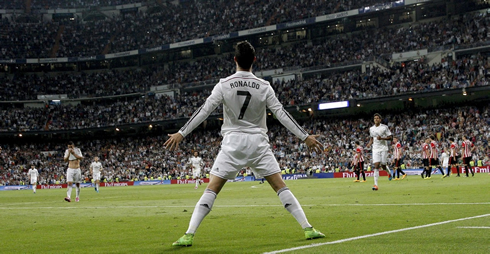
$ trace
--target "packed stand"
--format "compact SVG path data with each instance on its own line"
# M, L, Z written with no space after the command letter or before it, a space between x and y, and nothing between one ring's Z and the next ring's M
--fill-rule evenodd
M104 168L102 175L108 181L121 181L155 179L183 178L192 174L187 161L194 151L198 151L205 162L205 172L209 171L219 150L221 138L217 129L212 131L208 130L197 130L186 137L176 152L170 152L163 147L167 135L95 140L90 140L76 143L85 157L81 164L82 174L89 179L89 165L95 156L100 157ZM418 168L422 166L420 145L428 135L434 135L439 138L440 149L448 149L448 138L452 137L460 143L462 135L468 135L476 148L473 154L473 160L482 160L488 164L490 153L490 106L480 107L465 107L446 109L435 109L399 114L391 114L384 116L383 122L388 125L394 135L400 139L404 148L404 162L408 168ZM359 140L363 147L369 142L369 127L374 125L370 117L363 119L313 119L300 124L311 133L320 134L325 147L325 155L310 153L304 144L281 125L272 124L269 129L269 136L271 147L281 167L292 169L297 173L307 173L318 170L325 172L345 171L350 169L349 164L354 154L355 142ZM65 183L66 164L62 158L67 145L54 142L38 144L2 144L3 149L0 153L0 185L13 185L27 182L26 172L33 163L40 172L40 184ZM370 162L370 150L365 150L365 161Z
M375 3L379 1L341 1L325 5L324 1L315 0L301 1L268 1L242 0L241 2L225 1L186 1L177 6L169 4L159 12L153 13L141 12L121 14L104 20L82 22L77 20L63 24L65 30L62 35L61 45L57 53L58 57L92 56L102 54L109 46L111 53L144 48L151 48L165 44L216 35L226 34L230 32L266 26L266 25L329 14L333 11L340 11L346 8L355 8ZM338 56L332 55L328 57L341 60L368 57L374 54L397 52L434 46L467 44L472 42L486 41L488 21L485 16L481 17L468 14L460 20L443 21L417 25L413 27L391 29L389 33L386 28L364 31L352 38L339 39L334 46L324 45L324 51L329 52L341 44L355 49L345 49L348 55L344 51ZM22 36L29 33L22 31L25 25L27 30L34 25L39 31L43 30L44 23L23 24L10 21L3 25L9 30L14 31L13 27L17 28L12 35L14 41L23 43L19 47L32 47L30 42L22 41ZM6 57L22 58L33 57L22 50L15 50L7 49ZM55 35L49 41L45 41L41 48L53 48ZM34 57L50 57L49 52L39 52ZM256 13L256 9L263 9L266 14ZM62 24L54 24L56 29Z
M198 94L177 94L173 98L167 95L150 95L134 97L126 97L116 101L108 100L95 101L88 104L80 104L75 106L69 105L51 105L40 108L28 108L24 109L12 108L0 110L0 114L3 120L0 123L0 131L25 131L48 130L61 130L78 129L95 128L124 125L128 124L149 123L157 121L177 119L182 118L189 118L198 106L203 103L209 95L209 90ZM213 114L219 114L223 111L219 106Z
M0 101L37 100L37 95L65 94L70 98L89 98L149 92L151 86L161 85L166 84L161 82L157 76L159 72L158 67L154 68L121 70L112 70L96 72L83 72L59 74L31 74L19 73L12 76L0 77L0 83L4 84L0 92Z
M31 9L62 9L85 8L96 7L113 6L127 4L135 3L139 3L146 2L145 0L31 0Z
M279 100L285 105L305 105L313 103L354 99L363 99L412 93L420 93L445 89L460 89L468 87L490 85L488 71L490 67L487 57L477 54L454 61L445 61L440 64L431 66L418 62L408 62L403 66L394 65L391 69L385 70L374 68L362 74L359 70L334 73L322 78L317 77L303 80L278 81L272 84ZM42 108L26 108L22 109L4 108L0 110L0 115L4 121L0 122L0 131L59 130L92 128L168 120L189 117L198 106L211 94L212 86L199 90L177 93L173 96L155 94L146 94L142 97L126 97L108 101L98 100L77 105L53 105ZM69 98L109 96L149 91L150 85L159 85L157 71L145 70L128 70L124 71L95 72L77 75L62 75L53 77L32 75L17 77L15 82L6 80L3 94L0 94L0 99L24 99L21 93L31 94L33 100L36 94L62 94L67 91ZM219 106L213 114L218 114L223 110ZM196 68L193 73L200 73L200 69ZM60 90L46 90L57 88Z

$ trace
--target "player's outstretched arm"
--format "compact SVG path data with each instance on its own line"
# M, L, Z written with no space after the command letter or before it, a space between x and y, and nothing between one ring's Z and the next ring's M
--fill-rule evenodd
M319 154L323 153L324 148L323 144L319 141L316 139L321 135L309 135L304 141L311 151L313 151Z
M169 138L164 144L165 148L170 150L171 151L178 149L179 145L179 144L183 139L183 138L182 134L178 133L179 132L172 134L168 134Z

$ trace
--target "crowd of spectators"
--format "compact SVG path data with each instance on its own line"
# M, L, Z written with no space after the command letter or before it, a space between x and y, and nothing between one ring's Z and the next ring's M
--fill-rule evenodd
M210 169L219 150L221 139L219 130L197 130L187 137L176 152L169 152L163 145L167 135L88 140L76 142L76 146L80 148L85 157L81 165L83 176L89 178L89 165L94 156L100 157L104 167L103 178L112 181L142 180L147 179L168 179L169 175L174 179L191 175L188 159L197 150L204 161L206 170ZM461 144L461 135L468 135L476 148L473 154L473 159L489 163L490 149L490 107L487 105L482 107L466 107L426 110L400 114L391 114L383 116L383 122L387 124L394 135L401 140L405 151L404 162L408 168L418 168L422 165L420 159L421 143L429 134L438 137L440 150L449 148L448 138L452 137ZM305 145L280 124L276 123L269 126L269 136L272 149L282 168L294 169L299 173L306 173L313 169L329 172L349 170L349 164L354 153L354 142L359 141L364 147L369 141L368 129L372 124L371 116L363 119L353 118L311 119L300 123L308 132L322 135L320 139L325 144L325 154L310 153ZM2 144L3 149L0 153L0 184L8 184L12 185L27 181L26 173L32 164L36 166L40 172L40 184L64 183L66 164L62 158L67 144L52 142L45 143ZM366 161L370 161L370 151L366 150L365 155Z
M35 74L19 73L14 76L0 76L0 83L4 84L0 91L0 101L37 100L37 95L45 95L66 94L68 98L72 99L77 98L89 98L139 93L144 93L150 91L150 87L165 84L156 76L159 72L157 69L145 68L141 69L111 70L96 72L73 72L57 74L46 73L42 75Z
M43 94L66 94L71 98L92 98L104 96L127 95L118 99L104 100L93 100L76 105L54 105L38 108L17 108L5 106L0 110L0 131L57 130L81 129L166 120L189 117L211 92L210 86L192 91L185 89L185 84L212 80L234 73L231 54L189 61L178 61L139 69L67 73L18 74L0 76L0 101L32 100ZM76 21L69 23L48 22L36 23L22 23L5 18L0 21L0 59L50 57L57 32L64 26L57 57L100 55L109 44L111 52L158 46L163 44L219 34L332 13L380 2L376 0L326 2L317 0L293 1L198 1L191 1L181 1L179 7L172 4L155 13L139 12L91 22ZM278 47L259 47L255 71L294 67L301 69L330 67L337 64L368 60L383 55L410 50L467 46L488 42L490 18L485 13L459 15L435 21L379 29L368 28L349 34L337 34L307 42L302 41ZM279 99L286 105L303 105L317 102L396 95L400 94L489 85L488 58L484 55L477 54L456 59L446 58L439 64L428 65L422 61L399 64L393 62L386 68L370 68L365 73L355 70L327 74L317 77L275 82L273 86ZM219 149L220 137L216 131L198 131L188 137L178 153L170 153L163 148L164 136L94 140L78 143L87 158L100 155L106 168L105 178L125 180L167 176L184 176L189 173L185 162L194 149L200 151L208 169ZM280 126L274 125L270 128L271 145L282 167L294 168L301 173L316 168L324 171L345 170L350 162L354 141L367 142L367 129L371 124L371 119L319 119L304 122L303 126L313 133L321 133L326 147L326 156L309 154L305 146ZM444 143L449 136L459 139L462 134L468 134L478 148L475 157L488 161L489 149L489 107L470 107L434 110L386 116L385 120L395 134L400 137L406 148L406 165L416 167L420 165L418 158L420 141L428 134L437 134ZM35 164L41 174L41 183L63 182L66 165L61 159L66 144L49 143L45 144L5 144L1 155L0 184L15 184L26 180L25 174L30 164ZM32 8L63 8L64 4L119 4L130 0L32 1ZM177 83L182 89L174 96L149 94L151 86ZM0 1L0 9L18 3ZM86 172L90 160L83 160L82 167ZM140 92L143 96L129 96ZM214 113L222 112L220 107Z
M292 67L313 68L329 67L333 64L358 60L362 61L386 53L428 47L436 45L442 46L446 43L455 43L459 45L487 41L487 17L478 15L479 19L471 16L450 24L437 21L396 29L384 29L372 34L365 32L361 34L352 34L314 41L310 44L298 43L281 47L258 48L258 59L253 71L259 71ZM17 74L0 76L0 81L6 85L0 92L0 100L32 100L43 94L68 94L69 98L95 97L148 91L152 85L174 84L181 85L210 81L233 73L232 55L226 54L219 57L212 57L190 61L179 61L151 66L147 68L127 71L105 70L94 73L81 73L55 74L51 73L40 75ZM423 63L412 63L400 73L393 72L399 66L387 66L393 68L383 73L377 70L371 72L371 77L390 77L385 85L396 84L393 91L385 91L381 94L399 93L405 91L420 91L433 84L437 87L458 87L466 85L484 85L488 83L484 78L489 66L486 56L475 55L468 58L463 58L454 62L450 59L444 63L430 66ZM360 84L353 88L355 93L365 93L369 88ZM341 74L331 80L351 80ZM51 51L37 47L26 47L32 52L38 50ZM50 27L46 25L44 33L50 33ZM93 45L83 44L86 49L94 48ZM445 69L444 73L433 75L430 74ZM359 77L361 75L348 73L347 76ZM33 41L40 42L47 38L39 38ZM21 47L22 43L14 43L17 47ZM31 40L24 37L16 39ZM359 98L363 95L352 95ZM432 36L437 40L429 40ZM99 31L106 31L103 29L95 29ZM90 40L89 44L97 42ZM1 52L6 52L4 46ZM392 41L386 39L391 37Z
M86 8L100 7L121 5L125 4L138 3L144 3L148 1L142 0L32 0L28 3L31 10L37 10L44 9L48 10L63 9ZM25 0L0 0L0 10L4 9L15 10L23 10L27 7Z
M59 48L56 52L57 57L93 56L105 53L112 53L144 48L152 48L161 45L228 33L283 22L327 14L333 10L341 10L348 6L352 8L367 4L372 4L379 1L346 1L328 2L316 0L296 1L267 1L244 0L237 2L231 1L185 1L178 5L168 4L158 12L151 13L145 12L127 13L96 21L88 21L56 22L20 23L12 19L3 18L2 31L10 31L2 36L0 58L41 58L52 57L51 53L59 27L63 26L64 30L59 41ZM282 61L275 62L273 57L269 63L293 66L290 62L294 64L323 65L345 61L360 60L388 53L450 45L452 47L488 41L487 34L489 20L485 14L466 14L428 23L421 23L405 26L399 26L391 28L365 29L352 34L340 34L334 38L322 39L305 48L303 42L283 50L302 58L289 57ZM26 39L26 35L39 37L35 40ZM264 12L256 12L261 8Z
M129 96L108 100L91 100L75 105L68 104L54 105L38 108L0 108L0 116L3 120L0 124L0 131L59 130L93 128L159 121L190 117L194 110L206 100L213 87L209 86L193 90L180 90L172 96L168 95L143 93L147 91L152 84L158 84L155 72L147 70L132 70L97 72L72 76L68 75L40 77L36 75L18 77L16 82L5 82L4 94L0 94L1 99L14 98L22 93L34 95L45 92L59 94L68 93L69 97L94 97L133 93L143 94L136 96ZM279 100L286 106L309 105L313 103L354 99L363 99L404 94L410 94L447 89L459 89L476 86L488 86L490 81L488 57L480 54L476 54L453 61L445 59L442 63L430 66L424 63L411 61L400 65L393 65L391 69L373 68L364 73L359 70L338 72L318 77L285 81L279 80L272 84ZM219 106L213 114L219 114L223 110ZM194 73L199 73L200 69L195 69ZM57 88L61 90L48 90ZM61 84L56 86L51 84Z

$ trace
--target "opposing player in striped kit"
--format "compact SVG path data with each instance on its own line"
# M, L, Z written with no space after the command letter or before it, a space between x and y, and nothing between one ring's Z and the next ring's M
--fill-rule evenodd
M439 169L441 173L443 178L445 178L446 177L444 172L441 166L441 162L439 160L438 149L438 145L436 139L435 141L435 136L432 135L428 138L430 138L430 166L429 170L432 170L433 165L436 169Z
M470 162L472 158L472 152L473 152L475 148L472 142L468 139L466 135L464 135L462 136L463 142L461 146L462 150L462 152L461 152L463 159L463 166L465 169L466 177L469 177L469 171L471 171L472 176L474 176L474 172L470 164Z
M395 180L399 180L400 178L400 172L402 175L402 179L403 179L407 176L401 167L402 153L403 149L402 146L397 137L393 137L393 162L394 168L393 177L395 177L395 173L396 173L396 177Z
M218 194L229 179L234 179L238 171L245 167L250 167L255 175L263 176L277 194L285 209L290 212L304 230L305 239L311 239L325 237L325 235L313 228L309 222L299 202L286 185L282 178L279 165L271 150L267 134L266 117L267 107L286 128L297 136L300 140L305 142L312 153L322 154L323 146L317 139L318 135L310 135L296 122L279 101L268 81L258 78L252 73L252 64L256 61L255 50L251 44L246 41L237 43L235 53L236 73L219 81L215 86L211 94L202 106L198 108L188 121L177 133L169 134L169 138L164 144L167 149L172 150L177 149L182 139L202 123L219 105L223 104L223 124L221 128L223 139L221 143L221 149L216 158L210 173L210 182L194 209L186 233L172 245L177 246L192 246L194 234L204 218L211 210Z
M449 138L450 144L449 164L448 171L449 169L448 175L450 175L452 166L453 167L455 167L457 172L457 177L460 177L460 170L458 162L459 157L457 152L458 150L458 145L455 141L453 137Z
M430 138L426 138L424 142L422 143L421 148L421 154L423 165L423 171L421 172L421 176L423 179L430 179L431 177L431 172L429 159L430 157L430 145L429 147L430 142ZM425 178L424 177L425 174Z
M353 182L366 182L366 179L364 169L364 159L363 152L364 150L359 141L356 141L355 144L356 144L354 160L355 162L355 169L357 177L357 179ZM360 181L360 176L362 174L363 179L364 180Z

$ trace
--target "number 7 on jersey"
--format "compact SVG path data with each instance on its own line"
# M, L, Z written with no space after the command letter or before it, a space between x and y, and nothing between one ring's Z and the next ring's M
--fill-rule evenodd
M237 95L240 96L246 96L245 100L240 110L240 116L239 114L238 119L243 119L244 114L248 106L252 95L247 91L237 91Z

